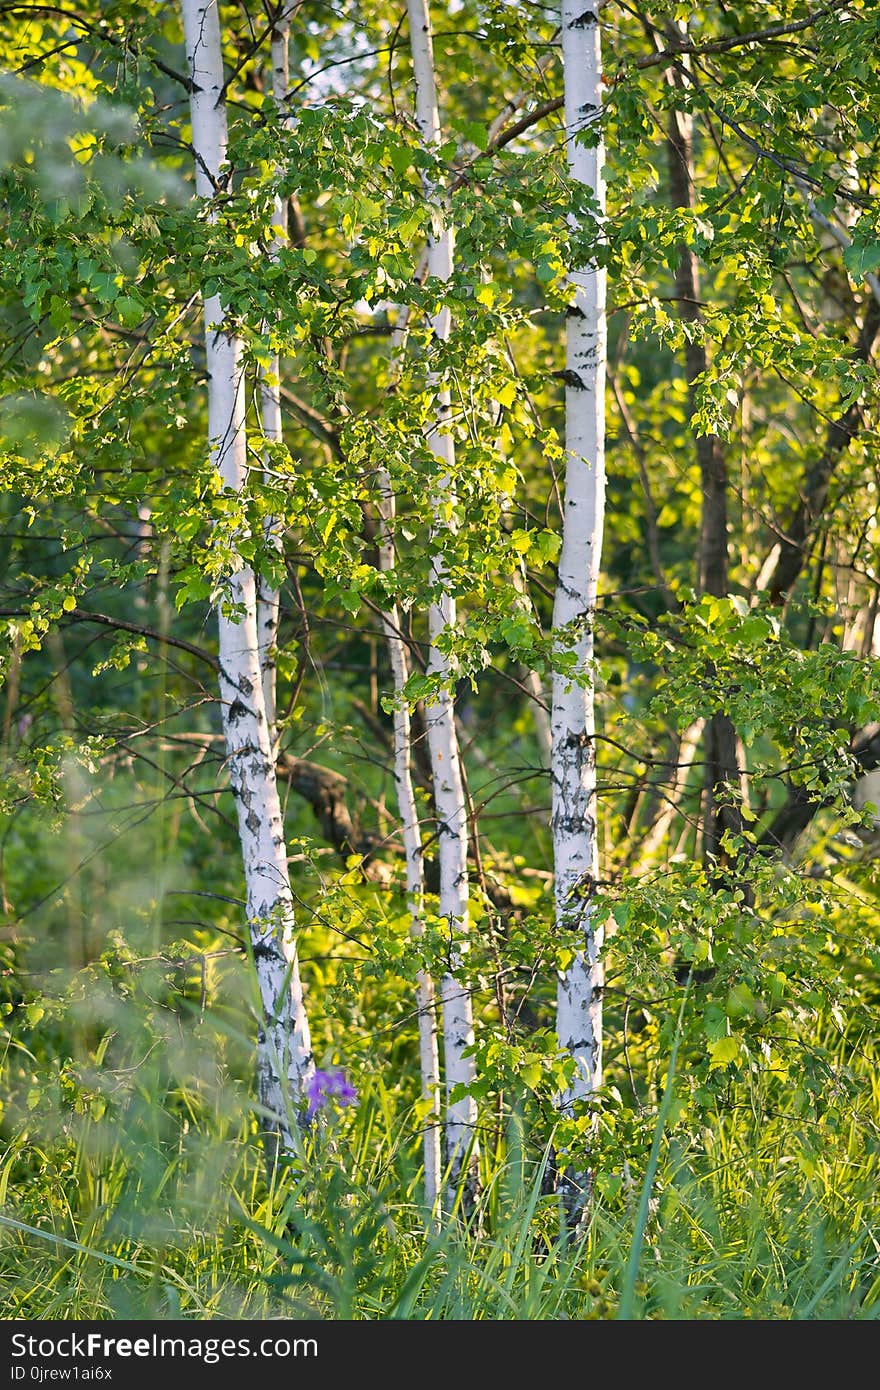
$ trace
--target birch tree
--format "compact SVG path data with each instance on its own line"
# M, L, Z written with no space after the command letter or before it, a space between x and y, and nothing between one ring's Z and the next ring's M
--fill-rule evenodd
M286 1151L294 1148L303 1092L312 1068L311 1043L297 953L284 831L264 692L261 642L257 624L257 587L253 570L237 557L218 609L219 649L219 689L229 777L235 803L244 870L250 943L262 1007L257 1044L258 1092L265 1132ZM224 76L218 8L216 1L182 0L197 194L208 204L223 191L228 175ZM248 477L245 411L245 367L242 341L227 325L219 294L206 297L204 306L208 388L208 432L212 458L226 488L241 495Z
M411 920L411 934L415 939L424 935L424 882L420 822L412 774L412 741L411 718L404 692L409 673L407 650L400 626L401 616L396 603L382 613L382 621L390 662L394 695L394 776L405 858L406 891ZM425 1177L425 1205L435 1225L441 1182L440 1083L435 989L431 974L424 967L417 972L417 998L419 1061L423 1107L423 1157ZM387 573L395 567L393 527L395 497L387 470L382 469L379 478L381 524L379 542L380 567Z
M271 744L274 750L275 740L277 670L276 653L280 607L280 592L264 575L257 575L257 627L264 699ZM271 39L271 85L272 97L285 125L289 123L289 38L291 17L299 7L300 0L284 6L273 24ZM279 353L274 350L260 373L261 424L265 439L271 444L281 444L283 439ZM277 256L279 247L286 242L288 230L287 199L277 194L275 199L274 218L275 237L268 253L274 260ZM277 524L270 517L263 525L267 543L276 550L280 544Z
M559 1101L563 1114L570 1114L602 1084L602 933L595 916L595 896L600 876L597 825L592 626L600 571L605 493L605 366L606 356L605 271L595 261L571 271L572 302L567 315L565 386L565 479L561 548L552 622L559 652L573 655L573 670L554 671L551 722L552 827L554 855L556 928L561 940L572 945L573 959L559 975L557 994L557 1035L560 1048L572 1059L574 1075ZM562 15L566 146L570 175L592 192L600 217L604 208L602 140L596 129L602 106L601 42L598 4L583 6L582 0L563 0ZM560 1196L569 1217L574 1220L586 1197L583 1172L569 1171L560 1181Z
M437 682L436 700L426 711L426 727L430 751L437 822L440 878L438 911L448 924L449 942L446 967L440 981L443 1022L444 1064L446 1092L445 1154L450 1194L456 1191L465 1163L469 1166L464 1190L469 1203L473 1199L476 1182L476 1102L469 1093L453 1099L455 1088L470 1088L475 1078L474 1061L468 1053L474 1043L472 1000L459 975L468 927L468 837L467 814L454 712L452 664L442 643L456 627L456 601L448 586L443 554L443 534L452 523L455 503L455 449L450 420L450 392L434 378L427 383L434 394L435 421L426 441L442 470L434 488L431 579L433 594L428 613L430 643L428 672ZM417 125L426 148L438 147L441 136L434 67L432 33L427 0L407 0L415 84ZM453 233L438 202L435 225L427 247L428 274L442 283L448 280L453 270ZM431 323L434 338L442 343L450 334L450 312L442 305ZM436 197L436 191L426 188L427 197Z

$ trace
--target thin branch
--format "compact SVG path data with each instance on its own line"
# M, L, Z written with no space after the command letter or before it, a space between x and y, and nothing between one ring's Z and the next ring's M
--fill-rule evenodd
M690 55L700 57L728 51L740 47L768 41L811 28L822 18L846 7L850 0L834 0L834 2L797 21L775 24L763 30L756 30L722 39L711 40L704 44L683 43L638 60L630 66L640 71L669 62L681 56Z
M180 638L161 633L148 627L132 623L106 614L91 612L77 607L66 616L70 622L89 622L132 633L163 645L171 646L189 653L215 670L219 670L219 662L217 657L203 649Z
M39 4L0 4L0 15L20 13L36 12L61 16L88 35L116 47L122 47L124 41L104 28L91 24L75 11L63 7ZM146 53L146 57L152 66L184 87L187 92L192 91L193 84L190 78L166 64L152 53Z

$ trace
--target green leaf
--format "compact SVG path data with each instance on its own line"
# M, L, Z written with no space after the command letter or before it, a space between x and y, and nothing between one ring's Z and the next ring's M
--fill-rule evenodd
M740 1048L738 1040L732 1036L725 1036L710 1044L709 1049L710 1062L709 1066L710 1071L724 1067L736 1062L739 1058Z
M133 327L140 323L144 315L143 307L139 301L129 296L122 296L116 300L114 308L121 324L126 327Z
M727 1015L717 1003L710 1003L706 1008L703 1019L704 1031L712 1043L726 1037L728 1028Z
M755 1010L755 999L753 993L746 984L741 982L733 986L728 992L726 1004L726 1014L732 1020L739 1020L753 1015Z
M856 279L880 269L880 240L870 242L862 242L856 241L844 251L844 262Z
M488 147L489 136L487 127L481 123L465 120L455 123L456 128L464 137L468 141L473 144L481 151L486 151Z
M520 1073L521 1078L526 1086L531 1090L536 1089L540 1083L543 1076L543 1067L540 1061L530 1061L521 1068Z

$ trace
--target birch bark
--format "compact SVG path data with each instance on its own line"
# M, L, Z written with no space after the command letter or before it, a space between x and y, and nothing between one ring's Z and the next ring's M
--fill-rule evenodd
M405 852L407 897L411 919L411 934L417 938L424 933L424 894L421 835L411 767L411 721L409 708L401 696L409 674L406 645L401 633L399 610L396 604L382 614L382 623L390 661L395 699L394 716L394 776ZM439 1061L434 981L426 970L417 973L417 1003L421 1088L424 1104L423 1154L425 1174L425 1204L435 1226L441 1182ZM395 499L389 475L383 467L379 472L380 516L379 554L381 570L388 572L395 567L393 528Z
M551 718L551 765L556 924L559 938L575 948L574 959L557 981L557 1034L559 1046L575 1061L574 1079L558 1101L565 1115L602 1083L602 932L595 919L595 890L600 876L597 828L592 626L599 578L605 498L605 374L606 362L605 271L590 262L570 274L574 295L567 322L565 416L566 469L561 552L552 619L558 648L575 654L577 679L554 673ZM566 140L570 175L592 191L601 215L604 211L603 148L601 141L587 146L577 137L602 114L600 0L562 0L562 39L564 74ZM574 1219L586 1198L584 1175L569 1171L560 1181L560 1194L570 1219Z
M257 576L257 625L263 692L271 745L275 748L276 695L277 675L276 656L281 594L265 577ZM286 112L289 94L289 36L291 17L300 4L296 3L285 7L275 22L271 40L272 96L279 111ZM278 353L272 353L268 365L260 371L260 403L263 434L269 443L282 443L283 436L280 390L280 363ZM287 200L276 195L274 211L275 237L268 251L273 261L287 238L288 227ZM277 523L270 517L263 525L268 544L279 550L281 542Z
M246 884L247 917L262 1009L257 1048L258 1091L264 1130L275 1148L294 1149L303 1089L312 1068L311 1043L293 931L293 912L282 817L265 706L256 615L256 586L253 571L241 563L232 575L218 613L220 699L230 782L235 801ZM221 38L216 0L182 0L188 72L191 82L190 101L197 195L211 201L222 186L227 137ZM241 340L224 329L224 312L218 295L204 299L208 386L209 438L213 461L226 487L240 493L247 479L244 360Z
M450 1197L461 1182L466 1208L473 1205L477 1182L476 1103L470 1095L451 1101L455 1086L470 1087L475 1078L474 1059L466 1054L474 1042L471 996L459 978L468 926L467 816L454 714L451 666L441 647L443 637L456 625L456 603L448 588L442 550L444 517L452 514L455 500L455 448L449 425L450 397L447 388L435 387L436 421L425 442L443 466L432 500L433 510L431 581L435 597L429 607L429 673L443 686L435 703L426 710L426 729L432 765L440 873L439 912L449 925L449 946L446 969L440 980L446 1096L445 1151ZM441 136L437 101L431 25L427 0L407 0L416 94L416 120L426 147L438 146ZM428 274L444 282L451 276L453 265L453 232L450 225L441 226L438 208L438 223L427 246ZM431 325L436 339L446 340L450 331L450 311L442 306Z

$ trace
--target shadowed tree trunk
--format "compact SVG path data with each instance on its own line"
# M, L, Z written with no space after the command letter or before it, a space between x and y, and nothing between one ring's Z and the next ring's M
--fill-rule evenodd
M835 468L840 459L862 426L862 402L856 399L828 425L822 450L808 470L802 484L798 503L769 559L773 566L765 584L772 604L784 604L809 558L812 539L823 514ZM855 361L869 362L880 326L880 302L873 295L867 301L853 357Z
M723 858L722 840L726 830L739 835L743 826L740 804L744 791L742 757L736 731L729 717L720 710L706 723L705 740L704 856L708 862L720 863ZM697 581L699 592L721 598L728 593L728 476L722 440L712 434L697 436L695 446L700 471L702 503ZM679 316L693 328L685 343L685 366L688 384L688 408L691 419L696 412L696 381L708 370L708 359L701 332L700 281L696 254L688 247L683 245L674 276ZM667 145L671 200L675 207L691 209L695 206L694 183L693 118L689 112L671 110L669 116ZM676 86L682 85L677 72L671 79Z

